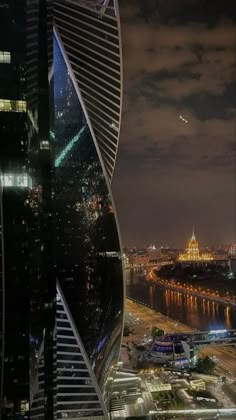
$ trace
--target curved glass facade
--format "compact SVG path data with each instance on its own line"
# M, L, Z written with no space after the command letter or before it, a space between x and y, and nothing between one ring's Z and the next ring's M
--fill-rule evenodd
M114 45L112 40L118 24L113 3L85 1L20 0L16 2L6 1L0 15L0 260L0 418L4 420L16 418L20 420L33 419L37 420L70 419L101 416L107 418L106 397L112 368L118 360L123 321L124 289L121 253L114 208L109 184L114 166L119 131L112 137L112 126L106 133L107 141L113 143L113 155L106 157L104 146L93 115L101 115L108 121L112 114L120 125L120 96L115 93L115 102L104 96L94 86L95 79L89 80L92 61L95 57L99 74L108 68L107 75L101 83L101 90L108 81L119 94L120 69L113 78L113 71L107 64L111 62L113 47L119 55L119 35ZM76 61L89 70L79 81L72 60L70 45L62 40L62 32L53 40L53 18L59 13L64 12L64 22L75 19L76 28L81 28L80 38L76 35L76 42L81 48L76 54ZM92 39L86 41L85 31L91 27L89 20L93 21ZM71 13L78 4L79 15ZM97 51L91 50L91 44ZM111 167L107 164L112 159Z
M55 24L61 39L75 77L77 81L90 119L109 179L111 180L113 174L116 158L120 130L122 95L122 66L120 24L118 9L118 4L117 0L109 1L102 1L80 0L76 2L72 0L55 0Z
M96 148L94 140L81 104L81 99L71 77L70 70L65 61L59 41L54 39L54 75L55 129L55 177L54 202L57 221L56 230L56 267L57 279L69 311L71 319L81 341L102 393L112 365L118 361L118 357L122 331L123 309L123 277L120 247L115 218L108 186L102 168Z

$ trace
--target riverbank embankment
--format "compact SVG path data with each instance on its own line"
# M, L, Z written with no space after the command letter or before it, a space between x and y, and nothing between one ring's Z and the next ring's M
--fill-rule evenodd
M153 270L147 274L145 278L154 284L157 284L160 288L173 291L190 296L194 296L207 300L222 304L226 306L230 306L236 308L236 302L230 299L218 296L217 296L213 293L196 290L193 285L186 288L175 284L171 284L171 282L157 277Z
M126 307L125 309L127 314L132 313L133 318L136 320L137 325L136 329L139 336L143 338L144 334L149 335L153 326L156 326L160 329L164 330L165 334L172 333L183 332L187 332L198 331L198 330L171 318L157 311L150 306L138 300L131 297L126 297Z

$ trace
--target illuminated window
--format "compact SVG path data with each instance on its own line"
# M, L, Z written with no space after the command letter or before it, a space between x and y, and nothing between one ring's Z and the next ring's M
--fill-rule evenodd
M43 150L44 149L49 150L50 146L49 148L49 141L47 140L42 140L40 143L40 149Z
M3 186L8 187L13 186L14 182L14 177L15 176L6 174L2 176L1 177L1 182Z
M29 411L29 402L26 400L22 400L20 403L20 412L23 414Z
M27 187L28 183L28 179L27 175L19 175L17 178L18 183L17 181L17 183L19 187Z
M26 174L4 174L0 176L1 182L1 183L3 187L8 187L27 188L32 188L32 180L30 176Z
M0 99L0 112L26 112L26 101L18 100Z
M11 53L9 52L4 51L0 51L0 63L10 63L11 61Z

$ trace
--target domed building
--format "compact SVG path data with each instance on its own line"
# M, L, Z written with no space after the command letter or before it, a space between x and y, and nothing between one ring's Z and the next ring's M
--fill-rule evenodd
M190 239L187 244L186 251L186 252L179 255L178 259L180 262L189 261L193 261L191 262L198 261L206 261L213 260L212 254L208 253L204 253L200 254L198 241L197 241L195 236L194 229L193 230L192 235Z

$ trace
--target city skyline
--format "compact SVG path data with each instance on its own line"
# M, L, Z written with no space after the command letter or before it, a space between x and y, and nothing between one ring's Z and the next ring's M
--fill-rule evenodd
M145 242L139 241L141 242L137 243L130 241L130 243L123 243L123 247L132 249L133 248L142 249L154 247L153 249L168 248L184 249L186 245L187 241L191 239L191 235L189 233L184 239L183 237L183 242L178 244L178 246L175 245L175 240L174 238L167 241L160 242L157 238L151 242ZM201 243L201 249L205 248L209 248L213 250L216 250L221 248L234 247L235 243L234 242L209 244L206 239L204 244ZM198 238L199 240L199 234L201 240L201 232L198 232Z
M235 58L235 35L234 1L228 1L224 4L217 0L213 5L209 2L203 3L197 0L185 1L128 1L120 1L123 46L124 78L124 103L119 152L113 180L113 186L122 234L123 243L127 245L135 244L139 246L152 243L165 244L182 247L193 224L196 228L197 234L203 246L235 242Z

